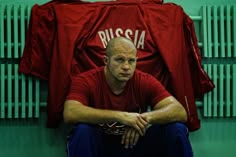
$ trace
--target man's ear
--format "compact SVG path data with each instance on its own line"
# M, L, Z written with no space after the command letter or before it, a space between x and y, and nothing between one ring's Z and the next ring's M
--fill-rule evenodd
M105 55L103 61L104 59L104 64L107 65L108 61L108 57L106 56Z

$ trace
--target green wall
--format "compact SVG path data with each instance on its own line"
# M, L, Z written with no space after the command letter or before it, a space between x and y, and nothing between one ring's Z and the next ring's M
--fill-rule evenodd
M46 113L43 108L39 119L30 119L26 120L20 119L13 119L6 120L0 119L0 157L32 157L30 156L39 157L66 157L65 149L65 145L66 137L69 129L63 125L59 128L55 130L53 129L49 129L45 127ZM194 151L195 157L234 157L236 153L235 145L236 145L236 118L207 118L201 117L203 108L199 107L199 113L201 120L201 126L200 130L190 133L190 138ZM198 15L202 5L215 5L226 4L225 0L169 0L164 2L173 2L178 4L183 7L187 14L192 15L190 16ZM48 1L46 0L0 0L0 4L4 3L7 4L21 4L19 3L28 4L42 4ZM41 85L44 99L46 100L47 91L46 82ZM233 4L236 5L236 0L227 0L227 4L229 5Z
M201 6L204 5L218 5L225 4L227 1L227 5L229 5L236 4L236 0L226 0L228 1L222 0L164 0L164 2L172 2L181 5L188 14L193 15L197 15ZM50 0L0 0L0 3L14 4L18 4L22 3L25 4L29 4L27 3L33 4L37 3L38 4L42 4L49 1ZM105 1L107 0L86 0L88 1L94 2L95 1Z

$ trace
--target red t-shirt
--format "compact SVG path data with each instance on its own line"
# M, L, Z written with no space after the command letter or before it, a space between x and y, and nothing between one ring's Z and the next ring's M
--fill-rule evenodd
M133 77L129 80L124 90L121 94L117 95L112 92L105 79L104 71L104 67L100 67L80 74L73 78L70 90L66 100L76 100L82 103L82 104L102 109L108 109L124 111L133 112L137 112L142 113L140 112L146 111L148 106L154 107L159 101L166 97L171 96L170 95L156 78L149 74L136 70ZM100 126L106 134L118 135L122 135L125 129L124 125L117 122L113 122L109 123L101 124L97 125Z
M102 109L108 109L124 111L135 112L139 112L146 111L148 105L149 106L154 107L159 101L166 97L170 96L169 92L165 90L165 89L158 80L151 75L140 71L136 70L133 77L129 80L125 88L126 88L121 94L117 95L112 92L105 79L104 72L104 67L100 67L80 74L72 79L71 87L67 96L67 100L76 100L82 103L82 104Z

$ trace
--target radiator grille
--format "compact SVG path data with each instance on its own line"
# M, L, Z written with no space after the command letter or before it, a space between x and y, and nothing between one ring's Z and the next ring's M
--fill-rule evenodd
M39 117L39 103L40 99L39 92L40 91L39 84L39 80L33 78L28 76L22 75L18 73L18 67L20 58L22 54L25 42L25 37L30 15L31 6L23 5L0 5L0 61L0 114L0 118L32 118Z
M236 6L203 6L202 12L203 18L204 48L203 58L204 57L219 57L223 58L228 57L236 57L236 30L235 32L236 24Z
M204 68L209 75L212 79L216 86L216 88L211 92L205 95L203 101L203 110L204 116L209 117L229 117L236 116L236 53L236 6L225 6L203 6L202 11L203 49L203 53L202 55L205 61Z
M236 64L230 65L232 64L207 64L209 65L204 65L204 68L212 79L216 87L213 91L205 95L203 100L204 108L204 116L211 117L227 117L236 116Z

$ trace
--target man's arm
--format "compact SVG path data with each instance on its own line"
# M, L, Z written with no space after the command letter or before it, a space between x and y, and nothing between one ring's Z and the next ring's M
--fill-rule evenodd
M173 96L170 96L162 100L157 104L154 107L153 111L142 113L141 116L147 120L149 124L155 124L155 123L159 124L163 124L177 121L182 122L186 122L187 120L187 114L184 108ZM121 143L124 144L125 148L133 147L137 142L140 137L140 135L137 131L132 128L126 128L125 134L122 137L122 139Z
M179 121L180 122L186 122L187 120L187 114L184 108L173 96L170 96L162 100L155 105L153 111L143 113L143 114L140 115L145 118L146 118L150 125L151 124L156 124L154 123L162 124Z
M138 113L134 113L118 111L102 109L98 109L84 105L78 101L72 100L67 100L64 104L64 109L63 113L64 121L67 123L76 123L81 122L93 124L105 123L114 122L119 122L122 124L135 128L141 135L144 134L146 126L148 124L144 117L143 117Z

